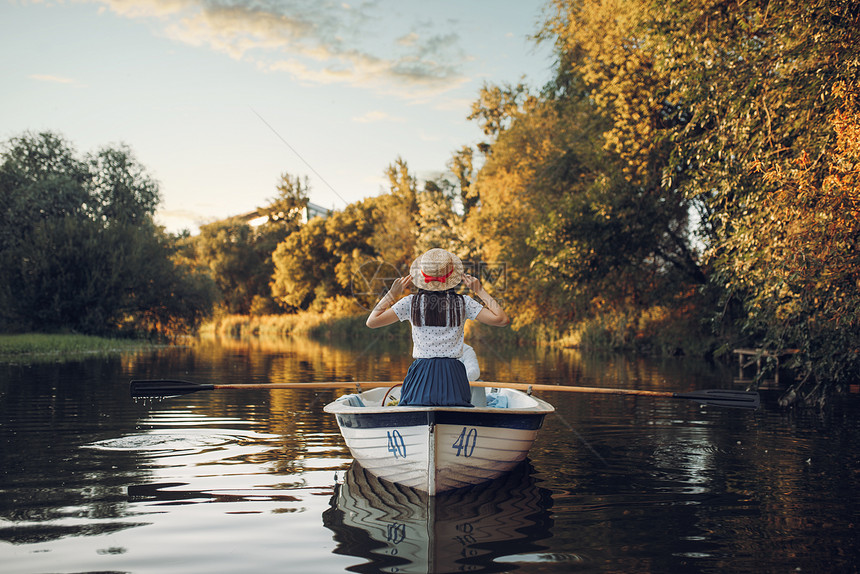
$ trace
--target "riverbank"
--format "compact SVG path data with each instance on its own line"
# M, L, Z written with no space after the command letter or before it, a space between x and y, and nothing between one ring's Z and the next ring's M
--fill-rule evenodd
M157 346L147 341L132 339L117 339L75 334L46 334L31 333L27 334L0 334L0 363L7 363L25 361L39 362L44 361L50 362L54 361L59 362L72 358L76 358L86 355L106 355L143 349L150 349Z
M466 339L492 344L523 346L545 346L577 349L596 352L623 352L660 357L685 356L707 358L712 357L718 344L715 338L707 333L700 318L693 313L654 307L643 311L606 313L569 325L562 331L546 325L522 325L502 329L486 326L470 320L466 325ZM200 327L199 336L241 339L248 338L304 336L323 341L331 342L359 340L369 334L366 324L367 311L357 312L354 306L344 305L323 311L304 311L294 314L253 316L245 315L224 315L213 318ZM373 332L376 338L397 339L409 336L407 323L401 323Z

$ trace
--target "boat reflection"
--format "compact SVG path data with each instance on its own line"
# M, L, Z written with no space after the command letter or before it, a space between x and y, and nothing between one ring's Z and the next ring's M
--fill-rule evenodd
M495 560L504 556L538 552L547 548L537 543L551 536L551 519L549 510L553 502L549 490L537 486L530 463L524 462L509 473L491 482L430 497L426 493L378 479L356 463L351 466L342 484L337 484L330 508L323 513L323 524L334 533L335 553L363 558L369 561L347 568L352 572L430 573L467 572L503 572L519 568L515 562L500 563Z

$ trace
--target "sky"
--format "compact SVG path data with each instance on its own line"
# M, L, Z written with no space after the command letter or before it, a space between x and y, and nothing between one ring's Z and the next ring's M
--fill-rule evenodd
M25 132L53 131L63 135L81 155L124 143L159 184L162 200L156 219L170 231L196 230L200 224L251 211L275 199L282 174L309 178L311 202L333 209L388 191L385 169L400 157L419 180L439 175L457 149L483 141L477 123L466 119L482 85L524 82L536 90L551 78L552 48L531 39L538 29L545 2L522 0L374 0L370 1L284 0L0 0L0 139L4 142Z

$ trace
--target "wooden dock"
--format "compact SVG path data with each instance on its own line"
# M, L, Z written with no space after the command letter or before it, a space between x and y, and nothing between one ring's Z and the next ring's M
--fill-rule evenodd
M774 371L774 384L778 386L779 380L779 369L780 358L784 356L799 353L799 349L786 349L777 351L773 351L762 348L740 348L732 350L734 354L738 355L738 360L739 370L736 382L751 382L758 378L761 372L762 366L762 359L774 359L776 363L776 367ZM744 379L744 369L749 367L754 364L756 367L756 375L754 379Z

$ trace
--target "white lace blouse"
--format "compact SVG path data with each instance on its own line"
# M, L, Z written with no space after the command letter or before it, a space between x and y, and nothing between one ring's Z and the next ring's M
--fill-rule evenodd
M437 357L458 358L462 356L464 348L464 325L466 319L474 320L483 307L479 302L467 295L464 295L465 309L464 321L458 326L417 326L412 324L413 358L430 358ZM396 302L391 308L401 322L409 320L411 324L411 303L414 296L410 294Z

